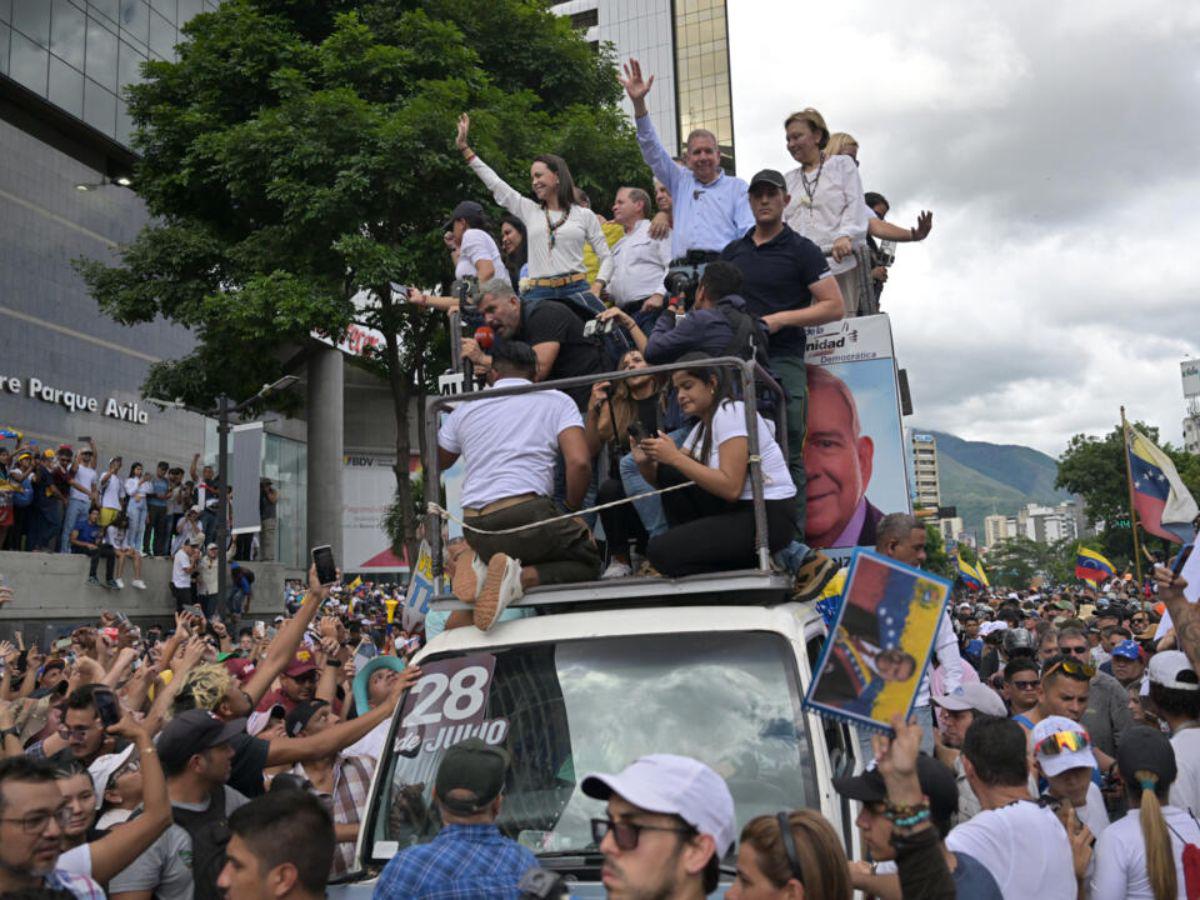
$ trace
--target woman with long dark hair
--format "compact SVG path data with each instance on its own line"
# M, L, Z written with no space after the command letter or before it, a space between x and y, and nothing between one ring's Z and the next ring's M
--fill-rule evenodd
M526 230L524 223L517 217L510 213L502 216L500 228L500 247L504 264L509 274L510 282L515 288L519 288L521 280L527 276L528 260L528 252Z
M529 170L534 200L523 196L505 182L473 152L467 142L470 120L465 112L459 118L456 145L469 165L493 195L497 202L522 221L525 226L529 269L528 278L521 290L522 300L528 304L548 299L561 299L597 314L605 308L598 298L604 286L611 278L612 262L609 249L599 221L592 211L576 202L574 184L567 162L557 155L543 154L536 156ZM600 262L598 278L594 284L588 285L583 255L584 243L591 246Z
M1195 895L1187 891L1183 857L1185 844L1200 844L1200 824L1192 813L1168 804L1169 791L1178 774L1175 756L1170 740L1158 730L1147 726L1136 726L1125 731L1117 751L1117 761L1130 809L1126 816L1105 828L1094 847L1095 866L1091 884L1091 897L1095 900L1176 900Z
M757 566L745 402L735 399L723 371L705 365L709 358L699 354L688 354L681 359L696 365L671 373L681 412L699 421L679 448L661 429L656 436L630 444L643 476L659 488L694 482L691 486L661 494L669 530L650 539L646 553L653 567L669 577ZM768 547L772 554L788 545L794 535L796 489L781 450L766 422L758 415L756 421L768 525Z
M790 900L797 897L806 900L850 900L852 893L848 862L840 840L830 823L818 811L805 809L771 815L762 815L750 820L741 832L737 861L737 877L726 894L729 900Z

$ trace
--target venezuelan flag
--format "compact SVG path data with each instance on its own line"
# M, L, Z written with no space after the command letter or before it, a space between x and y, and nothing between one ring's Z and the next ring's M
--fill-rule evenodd
M970 590L983 590L984 584L978 572L968 563L963 558L958 557L957 562L958 576Z
M990 582L987 576L981 559L978 558L974 568L985 588L990 587Z
M346 585L348 590L354 590L362 586L363 582L361 576L356 576L356 578Z
M1191 524L1200 511L1194 499L1183 484L1172 461L1162 450L1136 429L1130 428L1127 449L1134 492L1134 506L1141 525L1148 532L1172 542L1187 544L1195 534Z
M1085 547L1080 547L1077 552L1077 559L1075 573L1077 578L1101 583L1116 575L1115 567L1108 559L1098 552Z

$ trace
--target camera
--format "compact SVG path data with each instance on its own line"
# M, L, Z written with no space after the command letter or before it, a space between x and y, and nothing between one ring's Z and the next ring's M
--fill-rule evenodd
M591 319L584 324L583 331L584 336L590 338L612 334L614 329L615 323L614 319L601 320L597 319Z
M544 869L536 868L526 872L519 881L518 886L520 900L566 900L569 896L568 886L565 877Z
M685 255L683 265L672 266L665 277L664 283L667 293L672 300L678 299L686 310L691 308L695 301L696 294L703 271L713 254L700 250L691 250Z
M479 295L479 283L476 276L466 276L452 282L450 294L459 301L461 312L474 311L478 305Z

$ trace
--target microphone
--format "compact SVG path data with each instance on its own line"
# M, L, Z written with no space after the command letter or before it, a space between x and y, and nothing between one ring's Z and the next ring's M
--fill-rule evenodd
M493 346L495 334L492 328L486 325L476 328L474 335L474 339L478 345L483 350L490 350Z

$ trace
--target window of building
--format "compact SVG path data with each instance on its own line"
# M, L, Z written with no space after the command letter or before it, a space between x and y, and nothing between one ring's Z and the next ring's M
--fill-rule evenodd
M570 19L570 23L573 29L584 30L598 25L598 8L596 8L571 14Z

